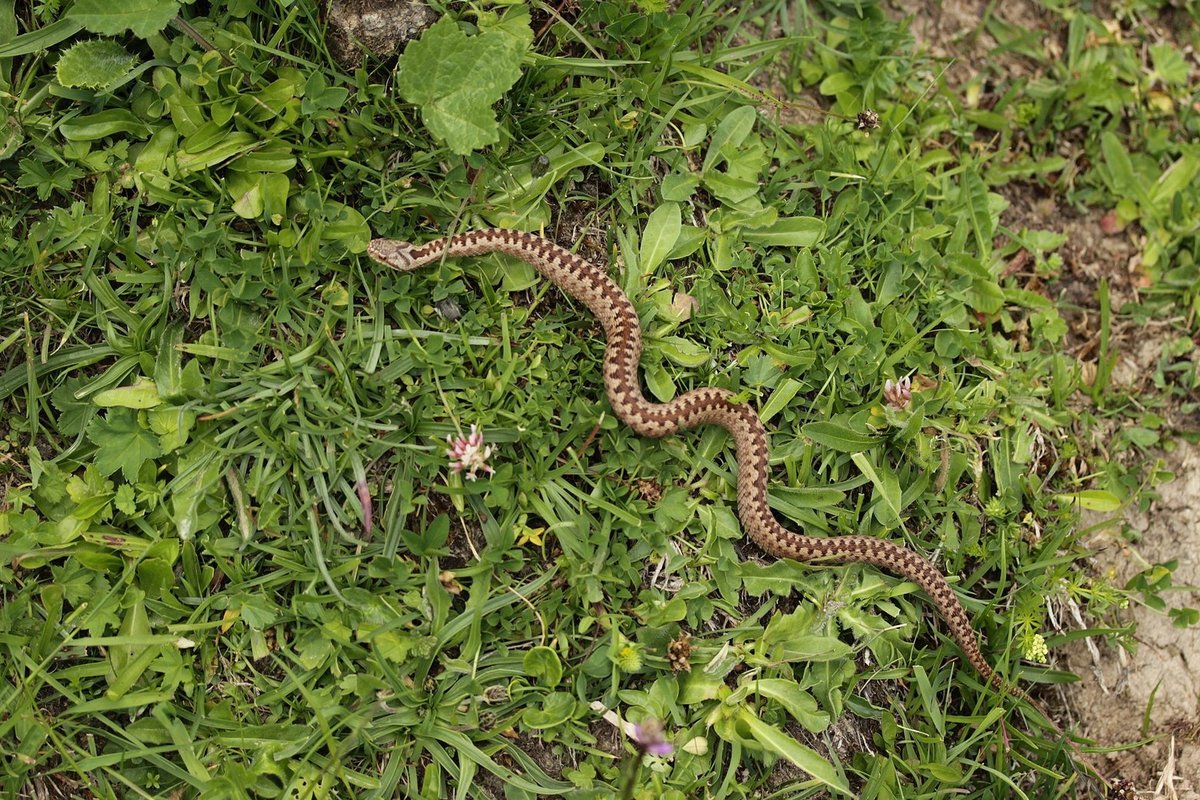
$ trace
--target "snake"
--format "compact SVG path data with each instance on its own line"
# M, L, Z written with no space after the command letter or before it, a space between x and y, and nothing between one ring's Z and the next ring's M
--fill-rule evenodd
M409 271L447 259L503 253L526 262L572 298L583 304L598 319L607 340L603 358L603 380L608 400L616 417L641 436L660 438L707 423L724 427L734 441L737 466L737 510L744 532L761 550L775 557L803 562L868 564L903 577L916 584L927 595L969 663L989 685L1027 699L1025 692L1005 683L982 654L974 626L944 574L928 560L912 550L888 540L866 535L812 536L790 531L777 520L768 502L769 452L767 431L753 405L735 401L731 391L716 387L695 388L665 403L652 402L643 395L638 372L643 343L640 321L630 299L602 268L542 236L510 229L491 228L442 237L419 245L388 238L373 238L366 251L373 260L399 271Z

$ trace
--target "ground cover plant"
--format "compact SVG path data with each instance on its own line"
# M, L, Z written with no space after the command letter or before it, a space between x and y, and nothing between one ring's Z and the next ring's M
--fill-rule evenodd
M980 684L913 585L871 568L773 563L745 544L735 514L733 450L718 428L653 442L624 429L603 402L599 326L522 263L493 256L395 275L364 258L372 235L418 240L494 224L538 231L604 265L637 305L648 343L642 365L647 395L663 401L693 386L725 386L756 406L772 433L772 507L807 532L885 536L927 555L955 581L1000 673L1048 701L1074 677L1047 662L1056 646L1089 632L1050 623L1049 605L1066 599L1090 613L1095 634L1130 641L1111 613L1128 601L1163 603L1171 565L1151 565L1127 588L1084 568L1078 512L1148 502L1162 476L1146 453L1174 432L1169 413L1196 414L1197 175L1195 67L1179 43L1138 39L1157 4L1136 3L1108 17L1046 2L1063 50L1054 59L1034 33L989 15L979 23L1036 71L951 84L948 64L915 47L906 21L868 3L447 5L403 55L340 65L328 53L323 12L313 3L135 1L122 11L79 0L28 7L0 2L0 476L0 660L4 792L17 797L920 797L1071 797L1096 791L1072 748L1035 709ZM1101 322L1094 349L1076 350L1076 312L1058 302L1065 238L1047 225L1006 223L1017 184L1105 211L1111 230L1141 230L1138 299L1114 307L1103 282L1083 298ZM1156 394L1136 397L1112 382L1109 332L1115 318L1166 321L1178 335L1155 372ZM1095 430L1117 431L1098 450Z

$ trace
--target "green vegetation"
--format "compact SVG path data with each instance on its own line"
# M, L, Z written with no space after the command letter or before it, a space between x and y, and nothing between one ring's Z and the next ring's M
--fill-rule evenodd
M395 275L362 255L373 234L415 240L494 224L542 231L610 268L638 308L648 340L643 366L648 394L663 400L694 386L724 385L756 405L773 433L773 507L811 533L885 536L930 556L957 584L999 672L1032 691L1073 678L1038 662L1071 637L1047 625L1047 601L1069 596L1119 640L1110 612L1130 600L1162 603L1171 565L1153 565L1128 588L1081 571L1079 511L1145 503L1164 476L1147 453L1196 410L1200 198L1196 67L1176 44L1147 38L1160 3L1127 2L1111 20L1045 0L1049 31L1021 29L990 13L979 25L1003 47L962 86L873 3L596 3L453 7L403 56L340 69L328 54L317 4L244 1L192 6L161 0L0 3L0 662L0 774L6 796L237 798L613 796L627 782L634 797L1074 797L1086 784L1069 748L1033 709L980 684L913 585L871 568L770 563L745 544L735 516L733 450L719 428L653 442L624 429L603 402L598 326L525 265L493 256ZM1136 301L1113 305L1107 280L1084 287L1091 329L1068 325L1061 219L1006 213L1018 194L1101 215L1114 236L1139 230ZM1169 341L1146 395L1113 380L1116 321L1159 322ZM445 439L482 429L495 473L471 481L449 469ZM619 722L661 723L674 755L634 757ZM885 401L885 381L913 377L911 403Z

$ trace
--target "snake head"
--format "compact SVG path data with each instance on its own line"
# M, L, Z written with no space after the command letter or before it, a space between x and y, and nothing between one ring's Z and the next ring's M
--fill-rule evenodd
M383 238L375 238L369 244L367 250L369 256L375 261L399 270L408 270L414 268L415 264L411 254L414 246L410 242Z

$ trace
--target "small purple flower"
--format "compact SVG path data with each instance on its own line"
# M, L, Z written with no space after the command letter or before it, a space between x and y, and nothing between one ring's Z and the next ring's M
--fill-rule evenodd
M898 409L903 409L907 407L911 401L912 392L911 389L912 383L911 378L906 376L897 381L893 381L889 379L885 381L883 392L885 399L891 407Z
M675 750L673 744L666 739L663 724L654 718L648 718L642 722L634 725L631 733L631 737L638 748L642 752L657 756L668 756Z
M494 474L494 470L486 461L493 453L494 447L490 445L484 446L483 434L473 423L469 436L447 437L448 448L446 453L450 459L450 470L456 474L465 472L467 480L475 480L481 470L489 475Z

